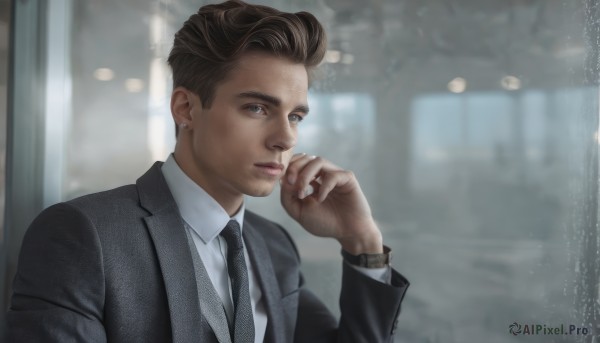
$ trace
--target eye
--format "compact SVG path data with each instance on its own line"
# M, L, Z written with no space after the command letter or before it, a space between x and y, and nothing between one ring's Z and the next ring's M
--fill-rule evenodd
M255 104L251 104L246 106L246 110L254 114L262 114L266 113L266 109L263 106Z
M304 118L301 116L297 114L290 114L289 117L290 122L295 123L300 123Z

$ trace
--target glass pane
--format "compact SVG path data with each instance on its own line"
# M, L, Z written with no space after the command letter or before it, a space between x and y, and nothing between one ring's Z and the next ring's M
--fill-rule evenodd
M397 336L403 342L570 342L591 336L523 335L531 324L549 327L573 325L591 330L591 318L598 312L596 231L597 213L598 88L588 75L598 73L596 64L584 69L586 55L596 56L593 6L571 1L332 1L272 1L260 2L291 11L306 10L314 13L327 27L330 43L323 75L310 93L311 114L302 125L298 151L321 155L357 174L388 244L394 250L394 266L413 283L405 300ZM72 53L73 100L64 190L67 198L132 182L156 160L163 160L174 146L174 130L168 108L171 81L165 61L176 29L202 4L197 1L83 1L74 2ZM248 207L288 227L302 252L307 283L336 314L341 264L337 243L309 236L283 212L276 190L269 198L248 200ZM522 328L515 336L509 330L514 322Z

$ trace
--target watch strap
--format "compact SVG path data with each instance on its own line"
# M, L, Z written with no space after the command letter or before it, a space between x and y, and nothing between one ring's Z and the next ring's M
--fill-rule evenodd
M384 251L383 253L369 254L365 254L353 255L349 253L342 249L341 253L345 261L350 264L355 266L367 268L382 268L390 264L391 258L391 250L388 246L383 246Z

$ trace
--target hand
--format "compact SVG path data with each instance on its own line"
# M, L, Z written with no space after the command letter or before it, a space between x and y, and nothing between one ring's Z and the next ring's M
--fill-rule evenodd
M317 236L334 238L339 241L343 249L352 254L357 255L363 253L383 253L381 234L372 217L370 208L357 180L352 172L344 170L321 157L310 156L305 154L296 154L291 159L285 174L281 182L281 202L287 213L309 232ZM307 195L309 184L313 189L313 193Z

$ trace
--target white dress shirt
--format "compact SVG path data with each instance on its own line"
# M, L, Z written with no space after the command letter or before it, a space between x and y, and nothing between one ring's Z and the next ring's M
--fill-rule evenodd
M243 232L243 223L245 207L244 203L234 216L230 217L221 205L185 174L177 164L171 153L161 168L161 170L168 186L178 207L181 216L191 229L190 233L211 281L223 304L228 320L232 324L234 312L231 291L231 287L227 267L227 244L224 238L219 235L231 218L236 220ZM244 243L244 252L248 271L250 296L255 328L255 343L263 342L267 323L267 316L264 302L257 278L249 259L247 250ZM387 284L391 284L391 267L370 269L352 266L364 274L374 279Z

